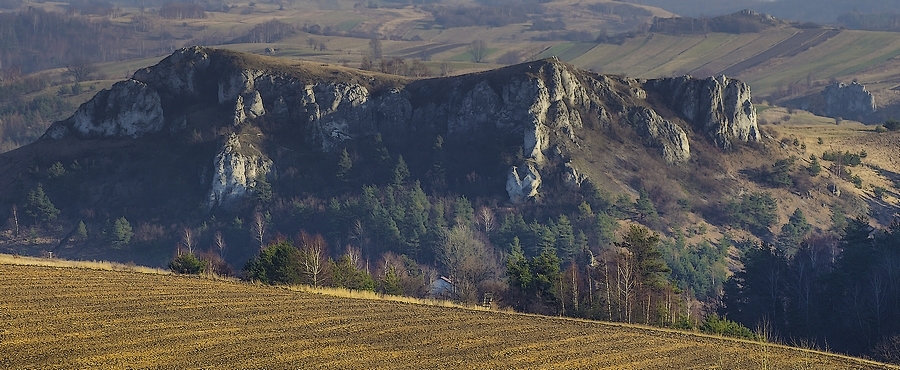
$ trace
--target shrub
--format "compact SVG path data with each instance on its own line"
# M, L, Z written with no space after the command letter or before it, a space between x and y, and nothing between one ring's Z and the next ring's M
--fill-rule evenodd
M169 269L173 272L179 274L198 274L203 273L206 269L206 263L192 253L185 253L174 258L168 265Z
M712 314L707 317L701 327L701 331L712 334L739 338L753 340L759 340L759 337L748 328L736 322L724 318L720 318L718 315Z
M892 131L900 130L900 120L895 119L893 118L889 118L884 122L882 126L886 128L887 130Z

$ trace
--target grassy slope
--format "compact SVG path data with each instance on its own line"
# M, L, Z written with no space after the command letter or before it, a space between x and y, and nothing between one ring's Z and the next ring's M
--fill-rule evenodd
M376 299L353 299L224 281L129 272L0 264L0 317L5 324L0 334L0 364L12 368L191 368L206 367L223 368L637 368L797 368L842 369L885 368L882 364L812 351L645 327L402 303Z

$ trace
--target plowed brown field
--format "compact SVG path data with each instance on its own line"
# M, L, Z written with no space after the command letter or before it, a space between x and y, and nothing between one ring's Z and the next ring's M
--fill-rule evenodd
M178 276L68 268L0 265L0 368L20 369L145 368L227 368L252 369L325 368L360 369L404 368L415 369L466 368L506 369L511 368L664 369L862 369L886 367L876 363L797 349L646 328L545 317L330 296L240 283Z

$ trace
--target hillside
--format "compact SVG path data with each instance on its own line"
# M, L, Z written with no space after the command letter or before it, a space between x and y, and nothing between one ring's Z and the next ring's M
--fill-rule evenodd
M0 266L0 316L5 324L0 334L0 364L8 368L66 369L71 368L270 368L482 368L762 368L883 369L888 365L801 349L636 326L394 302L377 299L355 299L293 291L289 289L177 276L67 268L31 267L4 264Z
M606 1L587 2L558 1L509 9L468 2L404 6L393 2L374 2L372 7L361 7L354 1L319 2L300 1L284 4L237 3L221 7L210 4L200 18L165 17L161 3L145 10L127 2L95 14L88 11L68 15L65 3L21 3L19 15L4 10L5 37L12 40L0 48L1 86L0 120L4 126L0 149L9 150L36 139L51 122L70 114L73 108L62 102L72 89L97 85L83 80L79 85L64 67L85 62L94 69L87 79L104 79L100 86L154 62L182 46L215 45L234 50L357 67L368 57L373 62L368 69L420 77L466 73L555 56L580 68L638 78L655 78L688 74L702 78L723 73L751 84L758 99L781 105L785 98L818 93L833 80L861 82L874 94L881 112L864 120L869 124L900 114L896 57L900 54L894 33L843 30L791 23L798 18L784 17L742 34L718 33L701 25L710 18L701 17L691 23L691 32L677 36L649 31L655 18L671 18L677 14L645 5ZM486 43L482 61L476 63L468 48L475 39ZM95 40L74 54L54 45L70 38L66 45ZM461 23L446 15L456 13L481 19L474 24ZM372 38L379 39L382 64L372 53L369 43ZM56 35L60 24L83 25ZM36 68L59 67L30 75ZM706 6L691 6L696 9L714 9ZM48 100L58 105L50 110ZM725 28L735 22L724 21Z
M774 15L780 18L806 22L816 22L828 24L834 24L840 15L855 12L867 14L889 13L896 10L895 4L888 0L861 0L850 3L836 0L783 0L779 1L757 0L741 0L725 2L708 0L643 0L639 1L627 0L629 2L644 4L662 8L684 16L704 16L711 17L735 12L745 8L760 12Z

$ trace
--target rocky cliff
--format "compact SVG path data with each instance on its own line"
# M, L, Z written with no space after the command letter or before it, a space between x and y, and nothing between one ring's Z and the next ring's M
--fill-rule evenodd
M300 142L307 149L325 153L337 151L354 141L380 133L386 141L401 145L422 140L426 134L442 135L450 142L468 142L487 135L499 135L518 143L522 153L502 177L506 179L506 193L512 202L522 202L538 195L547 173L565 173L566 182L578 186L586 177L569 159L574 151L589 145L584 138L615 125L627 124L661 160L676 166L691 159L690 140L708 140L725 150L740 142L760 140L748 85L723 76L701 80L685 77L644 81L589 73L552 59L538 61L471 75L413 81L390 76L310 64L289 65L284 62L220 50L196 47L179 50L155 66L135 72L134 77L100 93L79 108L73 117L54 124L45 136L50 139L183 135L183 129L208 123L220 137L216 155L207 162L213 173L203 178L209 208L226 205L249 193L258 177L264 178L281 165L269 149L249 144L243 128L259 124L271 130L293 130L296 136L272 138L273 142ZM655 101L664 101L666 106L655 106ZM197 112L213 112L200 117Z
M822 93L824 101L824 115L831 117L855 118L868 115L876 112L877 108L873 95L862 85L854 81L848 85L843 83L837 82L826 87Z

